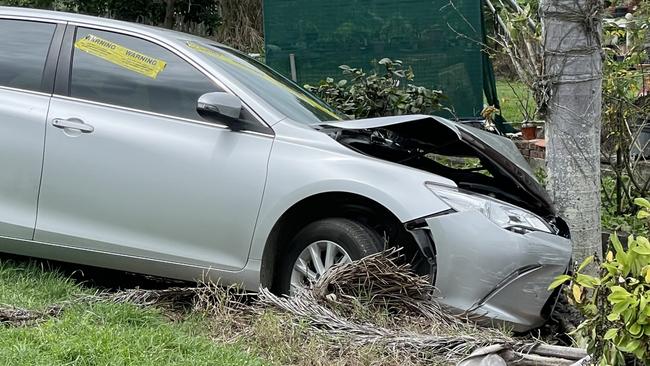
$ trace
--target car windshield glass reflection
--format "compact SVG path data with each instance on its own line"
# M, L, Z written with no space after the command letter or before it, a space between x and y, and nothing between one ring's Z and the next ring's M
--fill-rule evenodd
M207 55L209 60L226 73L234 77L247 88L253 91L261 98L290 119L308 124L346 119L346 117L310 93L261 63L237 51L219 46L200 43L193 41L187 41L186 46L194 50Z

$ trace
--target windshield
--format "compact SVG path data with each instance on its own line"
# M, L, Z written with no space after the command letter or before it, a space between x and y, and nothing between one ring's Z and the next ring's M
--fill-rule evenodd
M237 51L224 47L216 45L199 43L194 41L189 41L185 44L190 48L206 55L219 67L280 112L290 119L303 123L310 124L327 121L337 121L345 118L344 116L313 95L265 65Z

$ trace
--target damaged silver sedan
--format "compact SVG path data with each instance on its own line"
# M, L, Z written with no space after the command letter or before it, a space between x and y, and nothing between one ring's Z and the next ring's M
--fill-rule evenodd
M259 62L214 41L152 27L66 13L0 7L0 113L0 156L11 157L0 161L0 251L190 280L207 278L257 289L261 285L286 294L309 283L334 264L357 259L390 246L400 246L416 272L429 276L439 290L440 301L451 309L524 331L542 324L556 297L546 289L553 278L566 270L572 256L568 230L512 141L437 117L418 115L349 121L321 101Z

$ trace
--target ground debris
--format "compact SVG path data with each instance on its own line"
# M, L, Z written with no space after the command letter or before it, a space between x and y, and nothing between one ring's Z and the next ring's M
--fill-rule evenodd
M63 308L57 305L51 306L42 311L31 310L15 307L14 306L0 305L0 324L12 326L22 326L35 324L45 320L50 317L59 315Z
M399 250L391 250L334 267L305 290L299 291L292 297L278 296L265 289L260 289L258 304L279 309L292 315L296 322L307 321L316 331L329 337L361 346L368 345L379 346L390 352L405 354L424 363L431 361L442 364L464 363L464 365L480 365L476 360L491 355L501 358L507 364L519 364L523 361L530 361L539 365L569 365L586 356L585 350L545 345L540 340L516 338L503 331L479 326L461 314L453 314L439 305L434 295L435 291L428 278L415 275L406 264L399 264ZM393 320L381 325L360 315L359 308L371 308L376 312L387 314Z
M450 311L442 308L436 300L435 294L436 290L429 277L415 275L411 270L409 265L400 259L400 249L390 249L384 252L372 255L353 262L339 265L328 271L312 285L309 291L313 294L314 300L322 304L342 310L352 310L360 306L377 311L386 311L394 317L418 317L424 320L439 322L449 325L458 323L459 315L455 315Z
M15 326L34 324L60 314L67 306L100 302L128 303L143 307L156 306L182 318L187 313L194 311L207 315L216 342L243 342L261 356L279 360L284 364L307 365L316 364L361 365L370 360L379 365L399 363L403 365L447 365L454 364L466 366L501 365L576 365L588 356L582 349L549 345L532 337L515 337L506 331L480 326L463 314L454 314L436 302L435 289L428 278L416 275L400 259L400 251L394 249L359 260L335 266L314 283L290 297L276 295L264 287L254 294L235 287L226 288L211 282L202 282L195 286L154 289L137 288L117 291L100 291L94 294L82 294L70 300L36 311L0 305L0 323Z

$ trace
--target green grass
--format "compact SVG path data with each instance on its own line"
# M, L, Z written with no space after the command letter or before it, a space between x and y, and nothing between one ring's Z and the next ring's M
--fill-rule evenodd
M75 294L85 291L72 280L66 278L60 273L55 270L48 270L42 267L40 262L25 262L19 263L9 260L5 260L0 257L0 304L5 304L13 306L35 310L43 308L51 304L63 301L70 298Z
M502 116L509 122L513 123L513 125L517 126L525 119L525 110L533 119L536 106L532 95L523 83L516 81L510 81L500 80L496 83L498 96L501 107Z
M39 324L22 326L0 325L0 365L191 365L264 365L260 359L247 353L238 345L219 345L208 337L209 328L200 316L189 316L180 321L171 322L160 310L152 308L139 308L134 305L100 302L92 304L79 304L66 308L61 315L49 319ZM0 303L39 311L49 305L72 299L75 295L94 291L83 287L58 272L41 268L38 264L9 261L0 258Z

